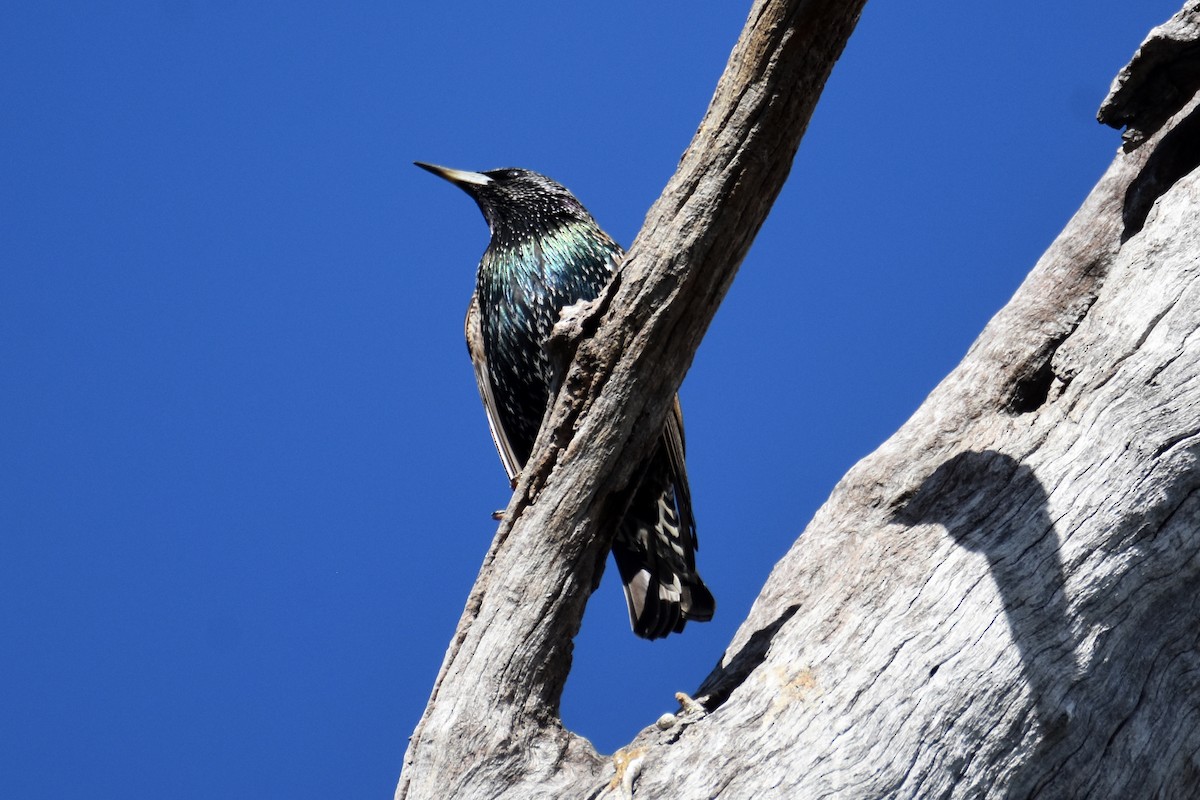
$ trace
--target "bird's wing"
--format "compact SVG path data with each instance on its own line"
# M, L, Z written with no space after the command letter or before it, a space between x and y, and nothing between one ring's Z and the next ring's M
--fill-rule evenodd
M612 552L622 578L633 630L640 638L655 639L683 630L687 620L706 621L713 617L716 602L695 569L696 535L686 472L681 409L677 397L668 414L657 448L644 464L613 542Z
M698 547L695 529L685 458L685 445L681 405L677 394L667 416L662 437L662 445L665 450L672 473L675 477L675 494L683 533L690 537L693 549Z
M521 468L512 446L500 420L490 377L487 360L483 344L480 309L477 294L473 294L468 309L465 322L465 333L469 354L473 364L478 387L485 409L490 431L495 445L510 481L514 483Z

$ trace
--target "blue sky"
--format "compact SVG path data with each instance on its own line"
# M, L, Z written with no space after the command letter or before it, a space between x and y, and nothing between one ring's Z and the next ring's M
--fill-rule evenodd
M462 338L462 318L488 232L467 196L410 165L415 158L470 169L523 165L569 185L617 240L628 246L693 133L750 5L743 3L488 4L190 2L9 4L0 49L0 327L0 797L390 797L407 739L420 713L509 489L488 435ZM903 423L1012 292L1112 159L1120 136L1093 121L1099 102L1148 29L1173 14L1180 0L869 4L805 137L791 177L704 342L683 388L702 573L719 600L716 620L661 643L634 639L612 567L589 606L562 710L567 723L610 753L696 686L716 662L768 573L845 471Z

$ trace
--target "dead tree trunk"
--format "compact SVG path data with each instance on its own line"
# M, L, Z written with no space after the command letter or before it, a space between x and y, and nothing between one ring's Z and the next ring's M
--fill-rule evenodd
M1151 34L1101 110L1103 121L1129 127L1126 147L1008 305L990 323L965 358L894 437L852 469L776 569L720 664L672 725L646 730L610 763L558 722L558 704L583 606L602 565L607 501L628 479L622 468L648 447L702 335L784 178L817 96L864 2L762 0L756 4L697 137L631 250L619 282L578 327L596 335L582 341L478 579L408 752L396 797L839 797L1200 797L1200 170L1200 0Z

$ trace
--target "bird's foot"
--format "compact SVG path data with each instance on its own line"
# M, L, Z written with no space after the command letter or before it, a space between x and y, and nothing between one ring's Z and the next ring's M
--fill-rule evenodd
M682 709L685 714L695 714L702 715L707 714L707 710L704 705L683 692L677 692L675 695L676 700L680 703Z

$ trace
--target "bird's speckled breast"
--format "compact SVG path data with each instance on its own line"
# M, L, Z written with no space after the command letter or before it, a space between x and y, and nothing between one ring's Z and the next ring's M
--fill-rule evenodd
M564 306L596 297L610 279L620 248L594 224L574 220L541 230L509 231L509 236L495 239L481 261L477 282L484 347L500 418L521 464L528 460L548 399L551 368L543 346Z

